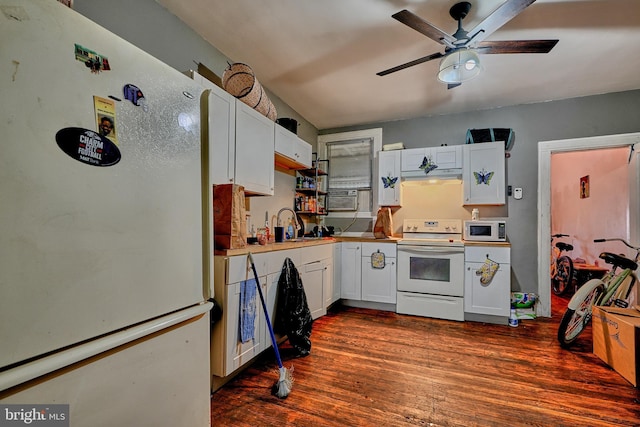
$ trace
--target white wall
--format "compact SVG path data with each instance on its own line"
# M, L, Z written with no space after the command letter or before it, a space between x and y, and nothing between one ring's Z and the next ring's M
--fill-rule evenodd
M599 238L621 238L629 240L629 189L627 174L628 148L613 148L608 149L555 153L551 157L551 233L568 234L572 236L562 240L573 244L574 249L569 255L573 258L580 257L593 264L595 260L604 265L598 256L602 251L610 251L616 253L626 253L624 245L614 243L594 243L593 240ZM589 175L589 198L580 198L579 178Z

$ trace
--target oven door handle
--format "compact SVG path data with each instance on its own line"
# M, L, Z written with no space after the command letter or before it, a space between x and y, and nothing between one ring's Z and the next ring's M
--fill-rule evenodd
M405 245L401 246L398 246L398 252L407 252L430 253L436 253L440 255L447 254L459 254L464 253L464 248L460 247L455 249L446 247L422 246L416 246Z

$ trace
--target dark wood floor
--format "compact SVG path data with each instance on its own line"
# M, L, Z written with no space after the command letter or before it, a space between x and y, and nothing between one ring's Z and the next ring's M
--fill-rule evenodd
M289 398L282 400L270 395L270 388L277 378L275 358L271 351L265 353L250 367L211 397L212 426L554 426L640 426L640 392L602 362L592 352L591 330L586 331L572 351L560 349L556 339L558 317L522 321L517 328L472 322L457 322L408 316L371 310L340 307L313 323L311 355L294 359L286 342L281 347L285 367L293 366L295 382ZM552 305L554 313L566 307L566 301L555 299Z

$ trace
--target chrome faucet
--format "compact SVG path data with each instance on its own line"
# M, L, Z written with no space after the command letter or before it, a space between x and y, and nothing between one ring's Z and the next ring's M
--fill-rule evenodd
M277 224L278 226L282 226L282 224L280 219L280 215L283 211L287 211L291 212L294 225L294 229L295 236L290 237L293 238L297 237L297 232L299 227L296 214L293 209L286 207L285 208L281 208L278 212L277 217Z

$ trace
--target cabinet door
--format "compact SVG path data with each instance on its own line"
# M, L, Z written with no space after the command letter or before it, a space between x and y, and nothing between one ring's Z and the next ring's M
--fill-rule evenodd
M493 143L469 144L463 146L463 187L464 191L463 200L463 204L468 205L505 205L505 165L504 142L495 142Z
M333 276L333 263L332 259L327 259L323 261L324 266L323 279L323 288L324 306L325 314L327 309L334 301L334 293L333 289L334 285Z
M236 130L235 183L244 187L246 193L260 195L274 195L274 123L242 102L236 100Z
M361 300L361 243L357 242L342 242L341 266L341 298L357 300Z
M338 301L341 297L341 276L342 260L341 256L342 252L341 247L341 243L332 243L333 259L333 287L332 303Z
M209 149L208 163L210 184L225 184L233 182L235 174L235 106L236 99L230 94L199 74L195 71L190 71L191 78L210 91L202 93L205 100L203 104L202 115L207 118L202 120L202 132L206 137Z
M368 301L390 303L396 304L396 243L391 243L366 242L362 244L362 261L361 265L362 273L361 279L362 285L362 301ZM384 254L385 262L383 268L376 268L372 264L372 255L379 253Z
M210 180L210 184L222 184L233 183L235 174L235 98L225 91L212 84L211 85L207 103L208 109L206 113L207 120L203 122L204 126L203 131L208 136L209 146L209 164L208 164Z
M299 270L303 285L309 309L310 309L312 318L315 319L327 313L324 306L323 287L324 263L321 261L316 261L311 263L303 265Z
M433 162L441 169L450 169L454 168L458 169L462 167L462 145L454 145L452 146L441 146L432 148L431 153Z
M264 292L265 301L267 308L272 328L275 321L275 312L279 278L281 273L272 273L267 276L266 281L266 289ZM263 326L262 333L263 334L261 350L265 350L273 346L272 345L270 334L262 306L260 304L260 314L262 317L262 322Z
M483 263L477 262L467 262L465 265L465 281L464 312L471 313L508 317L510 310L510 264L501 264L490 282L486 284L480 283L481 276L475 273L483 266Z
M310 144L302 140L293 133L281 126L275 125L275 143L276 163L280 163L284 166L291 169L306 169L311 167L312 163L312 148Z
M386 258L384 268L373 268L370 257L362 257L362 300L367 301L396 304L396 258Z
M239 282L225 286L227 291L226 300L225 314L226 324L226 333L225 348L226 352L224 376L228 375L249 361L260 353L264 349L264 345L262 341L264 338L264 316L262 310L260 299L258 294L255 295L255 303L256 313L253 332L254 338L244 343L240 342L240 309L241 283ZM264 293L266 291L265 283L267 279L266 275L259 278Z
M401 150L401 171L415 171L420 170L420 166L421 166L425 156L429 155L429 148L416 148L414 149L409 149Z
M378 154L378 179L377 183L378 187L378 206L401 206L401 187L400 176L401 150L394 151L380 151Z

